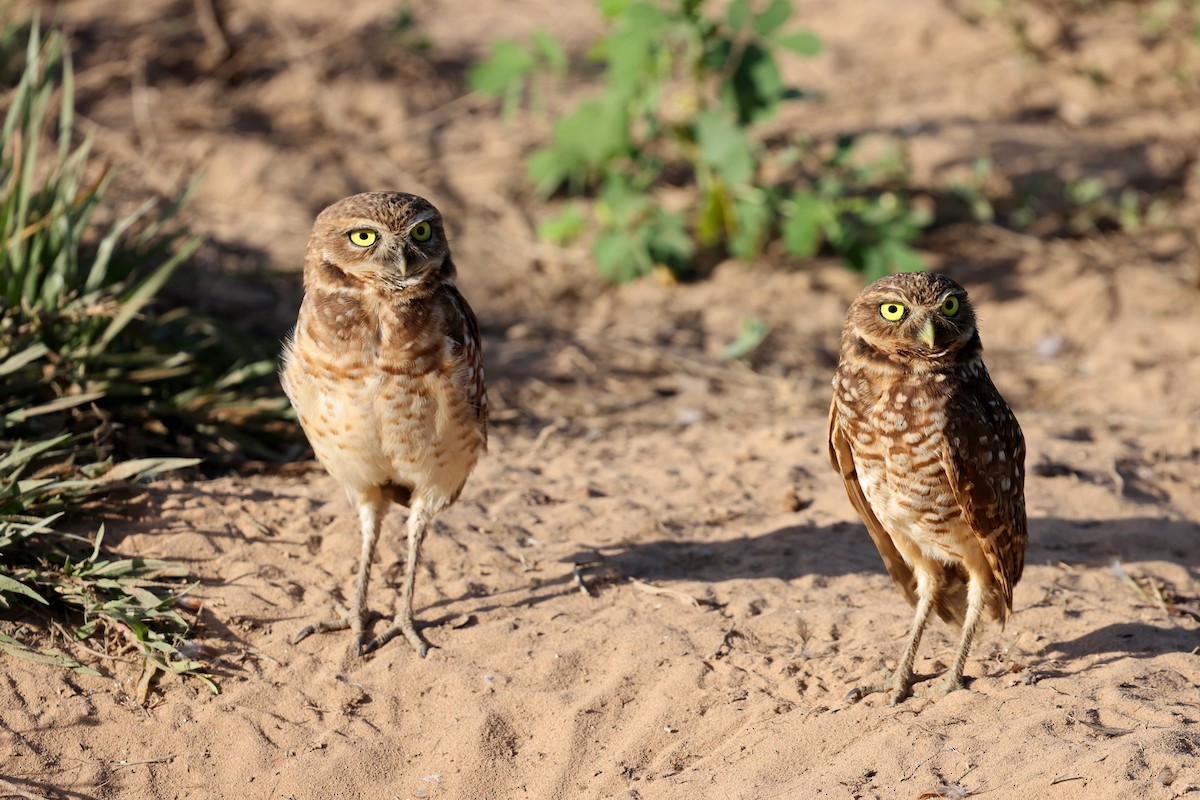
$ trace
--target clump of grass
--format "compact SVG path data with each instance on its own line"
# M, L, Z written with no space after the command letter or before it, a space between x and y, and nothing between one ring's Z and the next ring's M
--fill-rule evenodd
M91 139L74 131L73 71L66 41L57 31L42 34L37 22L20 29L28 38L18 82L7 98L0 147L0 606L45 624L40 635L25 624L0 633L0 652L88 671L78 655L36 644L53 624L66 630L65 643L103 640L105 656L130 646L145 663L138 694L144 699L154 674L169 672L199 678L216 690L200 662L179 655L188 624L175 605L188 587L182 567L149 559L117 557L104 546L103 528L90 538L59 531L63 517L101 506L129 484L171 470L195 466L199 457L228 463L240 458L278 456L272 437L290 431L286 403L271 380L276 366L223 327L184 308L164 309L159 292L200 243L172 221L188 194L165 207L154 199L108 222L100 212L113 173L90 165ZM11 24L0 40L13 39Z
M71 641L102 640L105 654L132 648L144 662L138 695L144 701L152 678L161 671L199 678L215 692L217 687L197 660L179 657L179 647L190 626L176 609L176 603L189 588L184 567L155 559L113 557L103 549L104 526L91 538L57 531L53 526L68 510L101 498L133 481L197 463L196 459L153 458L79 466L69 462L72 452L69 434L27 446L19 443L0 460L0 608L9 609L15 603L48 610L56 605L72 623L64 638ZM53 647L30 645L27 629L23 638L0 631L0 651L14 657L61 666L86 674L100 674L71 655ZM61 457L69 460L41 468L35 475L21 477L34 464Z

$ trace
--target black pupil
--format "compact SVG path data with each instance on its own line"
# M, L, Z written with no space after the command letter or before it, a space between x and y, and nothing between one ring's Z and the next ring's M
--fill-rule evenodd
M894 315L898 313L898 307L894 305L890 305L888 308L888 313Z

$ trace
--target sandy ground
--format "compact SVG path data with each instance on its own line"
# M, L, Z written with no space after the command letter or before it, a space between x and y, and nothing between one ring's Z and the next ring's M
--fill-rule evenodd
M890 707L880 695L849 705L846 692L896 662L910 616L827 461L825 412L842 316L860 280L834 263L725 265L697 284L600 287L582 253L559 254L535 243L515 159L545 121L508 129L479 100L458 101L443 71L480 51L493 32L521 35L548 18L559 34L583 42L597 24L590 3L489 5L440 0L417 14L442 61L386 60L369 30L395 6L366 2L345 13L314 0L224 3L234 56L211 67L187 3L150 3L117 12L109 1L79 0L62 11L79 47L80 91L101 152L135 162L123 180L169 191L202 165L208 172L191 213L211 239L196 284L281 335L296 312L299 258L313 213L344 193L383 186L425 193L444 209L465 291L480 315L494 410L491 452L427 540L417 586L417 615L434 647L423 661L400 640L361 660L338 633L289 644L294 633L347 598L358 551L353 515L339 489L319 470L155 484L106 529L121 552L183 561L201 581L197 642L212 648L217 697L195 681L160 680L145 707L135 702L136 666L93 659L106 676L92 679L5 658L0 693L0 775L32 796L59 798L967 798L1173 798L1200 792L1200 273L1189 226L1200 196L1189 164L1200 140L1193 97L1182 83L1151 79L1196 55L1138 49L1131 8L1082 22L1048 63L1021 56L1003 27L932 1L803 4L804 18L830 45L822 59L788 66L794 79L829 92L828 104L787 112L780 129L906 131L920 180L950 180L982 152L995 159L998 180L1015 186L1038 169L1064 180L1085 173L1175 201L1177 225L1163 230L1054 240L987 226L941 230L928 258L972 291L993 376L1025 427L1031 540L1009 627L987 627L971 651L969 690ZM403 563L401 511L389 516L369 601L385 617L394 613ZM750 366L721 360L747 314L765 321L773 332ZM917 669L926 678L942 673L952 656L956 633L937 622L926 636ZM250 289L239 272L252 266L281 269L279 294ZM1034 17L1033 35L1056 41L1051 15ZM1114 76L1103 92L1081 74L1094 66Z

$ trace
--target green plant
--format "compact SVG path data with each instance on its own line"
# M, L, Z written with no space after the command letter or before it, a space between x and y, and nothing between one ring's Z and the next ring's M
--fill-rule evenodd
M110 462L85 465L74 464L70 436L65 435L27 446L19 442L0 461L0 608L9 608L14 601L47 608L54 605L68 612L67 618L75 621L66 637L71 641L103 639L109 651L132 646L144 662L142 696L156 672L174 673L200 679L215 693L218 689L199 661L179 655L189 624L176 609L177 600L190 588L183 580L186 568L155 559L112 557L102 550L104 527L91 539L55 530L54 525L68 509L109 494L133 481L197 463L195 459L137 459L114 465ZM16 636L0 632L0 650L17 658L55 664L90 674L99 673L63 651L45 646L36 648ZM33 464L41 464L35 476L26 476Z
M880 164L853 165L854 138L841 139L831 155L812 145L770 147L758 130L786 101L809 96L784 85L778 61L784 52L811 58L821 52L822 41L810 31L787 28L793 12L789 0L770 0L757 9L749 0L732 0L722 16L707 13L705 0L601 0L599 7L612 26L590 53L604 65L602 92L580 103L554 123L550 144L533 152L527 162L528 174L542 197L561 191L590 198L594 256L601 272L615 281L629 280L661 264L680 274L690 269L701 254L728 253L742 259L754 259L770 241L780 239L792 255L809 256L825 245L871 276L920 265L909 244L929 219L910 207L901 185L889 185ZM496 44L492 57L471 70L473 88L505 99L510 114L528 78L538 70L535 54L510 41ZM555 241L568 241L590 227L575 204L556 219L548 220L541 229ZM669 189L682 185L691 190L682 195Z
M162 310L153 303L175 269L195 251L200 241L166 229L187 198L187 193L164 209L152 199L102 229L95 218L112 178L108 169L88 180L90 137L76 145L73 127L73 75L62 37L52 32L43 40L36 26L30 31L25 68L11 96L0 137L0 375L6 386L0 397L0 444L12 439L54 435L64 431L93 431L96 454L122 451L136 454L187 451L219 458L239 457L241 452L272 455L265 432L283 421L287 403L266 380L275 371L274 359L246 357L254 345L234 337L222 327L183 308Z
M102 545L102 532L89 541L60 531L58 521L107 501L132 481L199 463L199 458L122 458L129 455L202 455L230 461L244 452L271 454L270 430L288 426L285 402L270 382L274 360L245 358L253 349L215 323L182 308L166 309L158 296L172 274L199 245L172 221L188 194L164 208L150 200L127 215L102 224L100 211L112 173L89 167L90 138L75 135L72 63L62 35L34 24L20 29L27 40L17 83L7 97L0 146L0 605L20 603L31 613L53 604L73 626L70 641L105 635L129 637L146 663L145 681L161 670L201 677L200 665L176 650L187 622L171 607L180 591L179 570L160 562L113 556ZM12 655L75 663L69 655L44 652L10 629L0 639L0 649Z
M473 66L468 73L468 81L473 89L487 95L503 97L503 115L507 119L514 117L524 97L539 73L549 73L559 78L565 75L567 68L566 54L554 39L545 31L539 30L533 34L533 48L527 49L511 41L503 40L494 43L487 61ZM529 91L533 105L541 106L541 96L539 92Z

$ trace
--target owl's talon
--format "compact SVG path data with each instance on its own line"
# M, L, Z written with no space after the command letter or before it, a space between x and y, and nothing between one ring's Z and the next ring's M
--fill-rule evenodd
M408 642L421 658L426 658L430 645L416 629L411 622L406 625L398 624L385 631L366 644L364 654L370 653L380 648L398 636L403 635Z
M955 691L967 689L966 682L962 676L957 676L950 674L930 686L920 693L922 697L931 698L941 698L946 696Z
M885 677L877 683L853 687L843 698L843 703L857 703L870 694L883 693L890 694L890 706L896 706L911 695L911 687L915 680L915 676L909 675L906 679L889 670L884 670Z
M292 640L293 645L297 644L311 635L347 629L352 627L352 620L348 617L318 621L307 626L298 633Z

